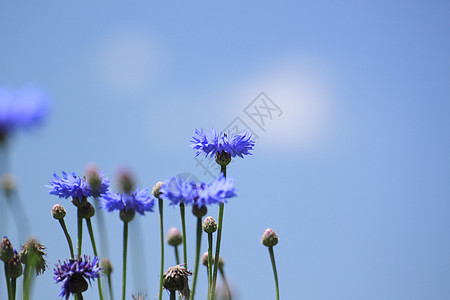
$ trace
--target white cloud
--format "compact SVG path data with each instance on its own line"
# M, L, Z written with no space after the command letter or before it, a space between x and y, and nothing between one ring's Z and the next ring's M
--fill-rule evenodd
M145 90L155 78L161 68L162 52L158 43L147 34L135 31L124 30L115 32L108 37L101 41L94 59L94 74L101 83L107 88L119 92L129 93L138 92Z

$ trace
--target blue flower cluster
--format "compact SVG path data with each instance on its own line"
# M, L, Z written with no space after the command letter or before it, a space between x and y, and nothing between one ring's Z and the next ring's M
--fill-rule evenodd
M49 110L49 102L47 97L42 90L35 88L25 88L17 90L11 90L0 88L0 134L4 136L5 135L19 127L27 127L36 123L42 119Z
M59 260L59 264L55 264L54 274L54 278L57 283L62 282L62 290L59 296L68 299L71 294L75 294L83 292L86 289L83 289L83 283L87 284L86 279L90 282L96 278L99 278L102 268L97 266L99 260L95 256L91 263L89 256L84 256L84 259L80 258L76 260L70 259L62 263ZM87 286L85 287L87 290Z
M236 189L233 187L234 183L232 178L225 178L222 173L219 177L209 184L203 182L197 183L193 181L189 182L181 178L173 177L166 181L162 186L160 192L163 199L169 200L171 205L178 205L181 201L182 203L195 205L200 208L208 205L226 203L228 198L236 197Z
M251 155L250 150L253 150L255 143L252 139L252 134L245 132L243 134L225 133L218 133L212 128L209 134L204 131L203 129L195 131L195 134L192 138L191 142L192 149L197 150L196 155L197 156L204 152L206 158L207 156L213 157L217 153L227 152L232 157L238 156L243 158L243 155Z
M91 197L99 197L104 195L108 193L110 185L110 180L104 176L103 172L98 173L101 182L98 187L94 188L90 186L85 177L76 176L75 172L67 173L63 171L62 173L62 177L60 177L55 173L53 174L54 178L47 187L50 188L49 194L58 196L61 198L66 198L66 199L70 197L79 201L80 201L84 198Z
M155 204L155 200L149 193L148 188L140 191L138 187L135 191L128 194L124 192L120 193L110 193L103 195L100 199L101 204L101 208L107 209L108 213L115 210L124 211L134 210L143 216L146 211L153 212L153 208Z

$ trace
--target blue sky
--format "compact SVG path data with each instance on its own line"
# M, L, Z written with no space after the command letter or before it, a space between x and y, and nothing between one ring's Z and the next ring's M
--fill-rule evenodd
M225 269L239 299L274 299L274 287L268 252L258 241L265 228L272 226L280 235L280 243L275 247L282 299L449 299L450 262L449 175L450 47L449 4L443 1L313 2L287 1L176 2L164 3L141 1L113 4L107 1L66 3L54 1L32 3L20 2L0 4L0 85L15 88L31 83L43 86L52 97L52 110L43 127L15 135L10 144L12 170L19 179L20 191L34 235L48 247L49 266L68 255L62 232L48 212L59 201L69 209L68 224L75 236L75 219L69 203L48 195L45 186L54 172L63 170L81 173L89 162L95 162L113 179L119 166L127 166L134 172L141 187L152 187L155 182L180 173L190 173L205 181L212 180L197 165L188 142L196 127L224 129L238 116L258 135L253 156L235 160L228 173L235 179L239 197L230 201L225 210L223 255L226 261ZM139 258L130 264L129 292L145 291L152 300L157 293L159 255L157 214L134 220L130 249ZM109 229L110 255L115 267L114 278L116 297L120 290L121 266L121 223L115 214L105 216ZM266 122L264 132L244 111L262 91L283 111ZM49 271L36 281L35 298L54 299L60 290ZM1 234L10 236L15 246L23 243L16 229L9 209L2 209ZM179 226L178 210L166 207L166 227ZM206 274L199 286L199 300L204 298ZM192 217L189 232L193 253L194 221ZM173 263L171 249L167 249L168 264ZM97 299L95 289L84 298ZM216 217L217 208L209 213Z

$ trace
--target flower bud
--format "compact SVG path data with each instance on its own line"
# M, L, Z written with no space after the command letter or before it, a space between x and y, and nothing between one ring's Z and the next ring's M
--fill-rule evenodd
M207 207L205 206L198 207L198 206L194 204L192 207L192 212L195 216L200 218L206 215L207 213Z
M84 206L80 208L80 216L83 218L88 219L94 216L95 214L95 209L91 203L87 202L86 202Z
M152 193L155 198L159 198L161 194L160 190L162 186L164 183L160 181L156 183L152 190Z
M102 181L102 179L99 174L97 165L93 163L89 163L86 168L86 179L90 187L94 190L98 190L101 185Z
M120 218L122 221L127 223L133 220L135 216L135 211L134 209L124 210L124 209L120 211Z
M1 176L0 183L2 188L7 195L10 195L16 188L16 183L17 181L15 176L11 173L6 173Z
M223 258L220 256L219 255L218 268L220 270L222 270L225 263Z
M215 156L216 163L223 167L227 166L231 161L231 154L230 154L226 152L222 151L221 153L217 152Z
M9 239L5 236L4 236L0 243L0 259L5 262L7 262L13 258L14 254L14 250L12 245Z
M135 189L135 181L131 173L128 169L124 168L123 168L119 170L118 175L118 179L120 187L121 190L126 193L129 194Z
M17 278L21 276L23 272L23 269L22 264L20 260L20 258L16 251L14 251L14 255L12 259L9 261L9 265L10 273L11 278Z
M101 261L101 265L103 269L103 273L108 276L109 275L112 273L113 269L113 268L112 264L108 258L103 258Z
M206 217L202 224L203 231L204 231L207 233L212 233L216 231L217 229L217 224L214 218L212 217Z
M58 204L57 204L53 206L52 210L52 214L53 218L59 220L63 219L66 215L66 211L64 207L62 205Z
M208 260L209 256L208 252L204 252L201 259L202 264L207 267L208 265ZM212 262L214 265L214 254L212 258Z
M174 227L170 228L167 234L167 240L168 244L175 247L176 246L180 245L182 242L182 235L178 229Z
M273 229L269 228L264 231L264 232L261 239L261 243L265 246L270 247L275 246L278 242L278 236Z

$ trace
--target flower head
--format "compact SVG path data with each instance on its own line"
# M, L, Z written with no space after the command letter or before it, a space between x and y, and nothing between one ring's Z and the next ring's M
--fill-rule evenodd
M188 280L188 276L193 274L181 265L177 265L168 268L164 274L163 283L164 288L172 292L178 290L183 299L189 299L190 296L190 292Z
M98 186L94 188L87 182L85 177L76 176L75 172L67 173L63 171L61 178L54 172L54 180L50 181L47 187L50 188L49 194L58 196L61 198L66 198L72 197L76 202L80 203L86 198L91 196L98 197L105 194L109 192L110 180L104 176L103 172L98 173L99 177L100 175L101 182Z
M202 182L198 183L193 181L188 182L182 178L177 177L173 177L165 182L165 183L161 188L161 197L170 201L172 205L176 205L182 202L194 205L200 208L208 205L215 204L226 203L228 198L234 197L236 196L233 179L229 178L225 178L222 173L219 177L209 184Z
M40 121L49 110L49 102L47 97L42 90L35 88L25 88L14 90L0 88L0 136L2 140L6 135L20 127L28 127Z
M78 294L86 291L88 287L87 280L91 283L91 279L99 278L102 268L97 266L98 262L98 258L95 256L91 263L89 256L84 256L84 259L80 258L76 260L72 259L67 260L63 263L56 264L54 271L54 278L57 283L62 282L62 290L59 296L68 299L71 294Z
M124 211L126 212L131 210L143 215L147 211L152 213L155 202L154 198L150 195L148 189L139 190L137 187L135 191L129 194L124 192L115 194L113 193L109 193L105 195L100 198L101 204L101 208L108 209L106 210L110 212L115 210Z
M219 134L212 128L209 134L202 129L196 131L191 141L191 145L194 150L197 150L196 155L197 156L204 152L205 157L212 157L223 152L228 153L232 157L238 156L243 158L243 155L251 155L250 150L253 150L255 143L252 139L252 134L245 132L242 134L236 134L231 132L225 133L220 132Z
M36 275L40 275L41 273L45 272L47 265L44 256L47 256L47 253L43 250L47 249L43 245L39 243L34 239L29 239L26 244L22 246L22 249L20 253L20 259L23 264L31 266L35 268Z

